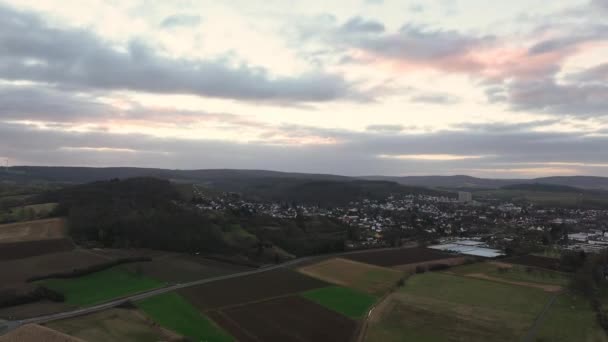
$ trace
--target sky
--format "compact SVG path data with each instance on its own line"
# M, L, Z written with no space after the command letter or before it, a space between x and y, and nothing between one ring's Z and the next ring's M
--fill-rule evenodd
M236 168L353 175L467 175L498 178L580 175L608 176L608 0L516 0L496 2L477 0L162 0L0 0L0 156L12 165L125 166L183 169Z

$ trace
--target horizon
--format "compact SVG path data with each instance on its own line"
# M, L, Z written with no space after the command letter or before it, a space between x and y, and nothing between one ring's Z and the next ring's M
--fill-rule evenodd
M65 165L9 165L8 168L32 167L45 168L80 168L103 169L115 169L119 168L132 169L141 169L179 171L236 171L267 172L286 173L312 175L335 176L351 178L382 177L394 178L417 177L469 177L481 179L508 180L533 180L545 178L589 177L608 178L608 176L598 176L578 174L568 175L552 175L539 177L527 178L522 177L518 178L482 177L477 177L465 174L447 174L443 175L439 174L402 175L394 175L388 174L382 175L378 174L368 175L350 175L330 173L314 173L294 171L287 171L268 169L247 169L225 168L194 168L192 169L182 168L144 167L132 166L87 166Z
M579 175L608 176L608 160L604 151L608 142L608 0L571 0L555 2L523 0L492 4L478 0L347 0L286 3L282 1L132 1L123 3L109 0L74 1L0 0L0 159L26 165L73 165L117 167L126 163L145 168L194 169L251 169L353 176L368 175L468 175L481 178L505 179Z

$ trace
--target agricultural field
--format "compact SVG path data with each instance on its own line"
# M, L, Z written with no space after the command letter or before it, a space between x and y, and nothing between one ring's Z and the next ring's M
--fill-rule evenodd
M431 341L462 340L465 335L467 341L510 341L519 340L528 332L537 316L548 302L552 294L536 289L439 273L426 273L410 277L399 291L392 294L373 310L366 336L366 341Z
M352 288L361 291L377 295L381 295L385 293L395 286L399 280L403 278L403 273L398 271L373 265L358 262L341 258L334 258L311 265L299 268L298 271L307 275L327 282Z
M42 341L45 342L85 342L78 338L70 336L58 331L42 326L35 324L29 324L18 328L8 334L0 336L0 342L38 342Z
M169 329L179 334L190 338L196 341L212 341L216 342L229 341L233 341L232 337L222 330L213 322L204 316L194 307L179 295L173 292L149 298L137 303L137 306L156 322L165 328Z
M51 289L64 294L66 298L66 303L82 307L99 303L124 296L164 286L166 284L160 281L141 275L127 272L117 267L76 278L62 279L53 279L43 280L36 283L46 286Z
M555 258L535 255L523 255L525 256L520 256L504 259L501 261L508 263L521 265L533 267L543 268L553 270L559 270L560 266L559 267L560 260Z
M72 250L74 251L60 252L20 259L0 261L0 279L2 279L2 284L0 284L0 289L4 287L17 287L25 283L27 279L36 276L52 273L71 271L71 270L85 268L108 261L108 259L83 250Z
M48 254L73 250L75 247L71 239L65 238L61 238L57 239L52 239L33 241L31 241L0 243L0 261L8 260L12 260Z
M128 342L161 341L167 341L178 336L157 326L144 315L137 310L121 309L110 309L101 312L73 318L50 322L45 325L50 328L89 342L121 341Z
M244 342L272 341L293 342L344 342L351 341L358 325L355 321L303 298L299 296L288 296L210 312L209 316L239 341Z
M605 332L599 325L595 314L591 307L589 301L582 297L567 293L559 294L559 296L541 321L540 326L536 334L536 341L568 342L573 341L600 342L607 342L608 338Z
M510 264L495 262L481 262L478 263L451 268L448 273L476 278L485 279L525 286L535 287L552 292L558 291L567 286L570 280L570 276L564 273L538 268L514 264Z
M328 284L324 282L287 269L278 269L274 270L231 279L223 280L188 288L178 290L178 292L200 310L204 311L238 305L291 294L302 292L313 289L327 286Z
M235 273L250 270L248 267L240 266L224 263L195 256L191 256L183 254L172 254L154 258L149 262L142 262L127 264L120 267L131 273L140 273L146 276L170 283L181 282L185 282L208 278Z
M7 224L0 225L0 243L17 242L53 239L58 239L65 236L65 220L61 218L48 219Z
M456 255L431 249L414 247L415 248L406 248L387 250L368 251L346 255L344 257L351 260L379 266L392 267L430 262L438 262L441 260L452 259Z
M346 287L332 286L308 291L300 294L305 298L310 300L320 305L356 320L362 318L374 304L378 300L375 296L357 291Z

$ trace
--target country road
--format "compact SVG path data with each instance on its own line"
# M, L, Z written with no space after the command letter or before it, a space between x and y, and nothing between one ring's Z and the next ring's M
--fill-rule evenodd
M281 268L288 267L313 260L333 257L343 255L353 254L365 252L367 250L361 250L357 251L353 251L306 257L295 259L284 263L260 268L248 271L210 278L202 279L190 282L170 285L160 288L151 290L133 295L123 297L107 302L89 307L53 314L36 317L20 320L0 322L0 335L8 332L22 325L36 323L41 323L84 315L115 307L129 301L136 301L184 288L195 286L228 279L241 277L254 274L261 273ZM396 248L381 248L372 250L383 250L398 249L402 247Z

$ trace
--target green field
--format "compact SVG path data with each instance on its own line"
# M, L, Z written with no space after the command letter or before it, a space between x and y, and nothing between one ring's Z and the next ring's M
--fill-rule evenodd
M542 290L439 273L426 273L409 278L403 288L391 295L373 311L368 330L367 341L375 341L517 341L527 333L535 319L551 296Z
M544 318L541 322L540 327L536 335L536 341L568 342L572 341L603 342L608 341L606 334L599 325L597 321L596 316L590 305L589 301L583 297L564 293L559 296Z
M141 308L145 313L162 326L176 332L181 335L191 338L197 341L207 341L211 342L222 341L233 341L232 337L224 332L211 321L202 314L188 302L176 293L172 292L150 298L137 303L137 306Z
M460 275L477 274L482 274L508 281L527 282L552 285L567 286L570 280L570 276L564 273L519 265L513 265L509 268L490 263L481 262L457 267L450 269L450 272Z
M154 279L140 275L127 272L117 268L113 268L76 278L64 279L52 279L40 281L39 283L48 287L65 295L66 299L66 303L81 306L88 306L144 291L164 286L165 284Z
M358 319L364 316L372 305L376 302L377 298L374 296L343 287L331 286L304 292L302 296L321 305L354 319Z

